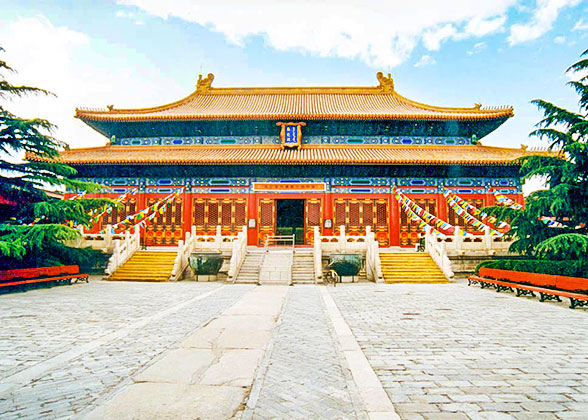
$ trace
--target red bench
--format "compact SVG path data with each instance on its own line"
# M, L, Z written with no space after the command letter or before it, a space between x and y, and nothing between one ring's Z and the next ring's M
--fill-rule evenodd
M561 301L560 297L566 297L570 299L570 308L588 306L588 279L582 278L534 273L530 273L506 270L487 268L480 268L478 276L472 276L468 277L468 285L476 284L480 284L482 288L489 287L495 287L497 292L508 290L512 291L516 290L517 296L526 295L535 296L535 292L540 293L540 301L551 300Z
M68 266L60 266L36 268L19 269L0 271L0 288L21 288L26 290L27 285L43 283L47 283L50 287L54 284L70 284L73 279L77 282L81 280L88 282L89 274L80 274L78 265L70 265Z

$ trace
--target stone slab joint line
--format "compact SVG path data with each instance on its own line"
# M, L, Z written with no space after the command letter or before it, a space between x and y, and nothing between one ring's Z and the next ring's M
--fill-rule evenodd
M321 295L327 312L333 325L338 340L352 375L354 381L364 403L368 416L370 420L401 420L387 394L360 347L351 330L341 314L332 297L326 287L321 287Z
M271 357L282 321L282 317L287 306L289 293L287 294L283 302L270 339L265 350L264 356L259 366L250 392L244 410L239 413L240 415L239 420L252 420L257 403L260 394L263 386L264 380L270 361Z
M154 321L161 319L197 301L208 297L227 286L223 285L212 290L170 307L155 314L146 316L125 327L113 332L100 337L90 342L67 351L59 355L3 379L0 383L0 395L7 393L16 387L25 385L31 382L39 379L47 372L65 363L112 341L120 339L135 330L143 327Z

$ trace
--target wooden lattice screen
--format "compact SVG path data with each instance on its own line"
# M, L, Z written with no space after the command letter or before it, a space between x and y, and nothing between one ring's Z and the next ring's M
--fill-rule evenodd
M214 235L216 232L216 227L221 225L221 233L224 235L236 235L246 223L247 209L246 199L213 199L195 198L193 201L193 211L192 220L198 235Z
M365 234L366 226L371 226L379 243L384 246L389 244L389 203L388 199L335 199L334 204L334 229L336 234L338 234L340 225L344 225L348 234L353 235L361 235Z
M418 242L418 235L420 231L418 228L419 223L411 221L404 210L400 208L400 246L413 245ZM418 199L413 199L420 207L434 215L438 215L437 199L433 198L420 198Z
M174 245L183 238L183 215L182 211L183 207L183 203L182 198L174 198L166 207L166 211L161 215L158 211L156 216L151 222L151 224L146 226L145 231L145 243L148 245ZM161 200L158 198L149 198L147 201L147 206L151 206Z
M464 218L460 216L452 209L448 206L448 223L454 226L458 226L463 229L467 232L474 234L482 234L482 232L472 226L468 224ZM465 199L463 200L479 209L485 206L485 200L481 198L482 199Z
M113 206L110 214L108 213L105 214L102 219L102 225L101 229L108 225L115 225L120 222L126 219L127 216L137 213L137 202L135 198L131 198L122 202L124 207L119 209Z

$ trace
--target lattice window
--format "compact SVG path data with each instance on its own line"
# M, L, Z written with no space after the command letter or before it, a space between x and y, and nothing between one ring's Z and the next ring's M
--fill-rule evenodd
M246 225L247 221L246 201L244 200L236 200L235 203L235 218L234 225L236 229L240 229L241 227Z
M196 199L193 204L193 223L197 228L204 228L205 224L205 213L206 203L204 200L200 200Z
M339 227L343 225L343 226L347 226L346 211L346 200L336 200L334 204L334 227L337 232L339 231Z
M221 204L221 224L224 228L226 226L230 227L232 224L232 210L233 204L231 200L223 200Z
M377 227L381 227L385 226L387 230L388 224L388 201L386 200L378 200L376 204L376 225Z
M219 221L219 202L216 200L209 200L208 205L207 225L210 227L217 226Z
M372 226L373 228L374 222L374 204L372 200L366 200L361 204L363 204L362 209L362 226Z
M349 228L351 229L355 229L359 228L360 224L360 203L356 200L350 200L348 205L349 207L348 213L349 223Z
M274 200L260 200L260 226L274 226Z

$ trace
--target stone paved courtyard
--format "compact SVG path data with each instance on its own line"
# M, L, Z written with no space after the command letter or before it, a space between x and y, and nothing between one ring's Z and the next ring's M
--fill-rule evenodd
M376 376L401 420L482 419L588 419L588 309L571 310L564 304L517 297L456 283L447 285L392 285L356 284L325 288L321 286L296 286L287 288L266 351L258 366L251 387L247 387L248 401L231 417L237 419L375 419L364 402L362 372L355 371L335 329L340 329L325 308L324 291L332 298ZM136 377L213 320L239 306L258 287L214 283L92 283L0 295L0 419L58 419L83 418L131 386Z

